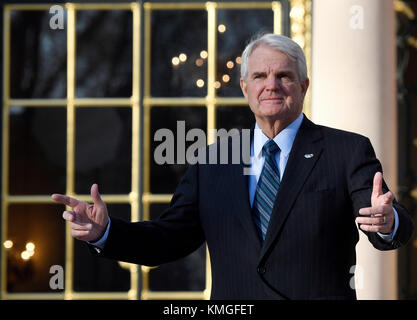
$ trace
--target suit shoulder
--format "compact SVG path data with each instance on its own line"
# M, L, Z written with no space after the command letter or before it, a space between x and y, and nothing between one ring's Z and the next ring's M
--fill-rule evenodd
M321 130L324 138L330 139L333 140L333 139L338 140L349 141L353 143L361 143L368 142L369 138L361 134L349 131L339 129L325 126L321 125L317 125Z

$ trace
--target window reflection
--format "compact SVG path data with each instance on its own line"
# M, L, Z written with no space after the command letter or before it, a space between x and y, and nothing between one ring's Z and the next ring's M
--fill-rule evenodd
M97 183L99 186L100 193L123 194L128 194L131 190L131 170L132 148L132 117L130 108L115 108L108 107L104 108L78 108L76 114L76 141L75 145L76 161L76 193L83 194L90 194L90 188L93 183Z
M7 254L7 291L16 293L19 292L46 292L55 293L61 290L51 290L49 283L51 275L49 272L51 266L58 265L65 267L65 223L60 214L66 208L60 205L20 204L18 205L10 205L9 209L7 231L7 239L13 243L11 247L5 250Z
M151 95L155 97L192 97L205 96L207 93L207 88L205 84L197 85L197 80L207 78L207 63L206 58L200 57L200 52L207 49L207 12L202 10L156 10L152 12L151 20L152 26L151 36L152 40L151 54Z
M66 173L66 112L65 108L56 108L52 107L44 108L26 108L18 106L13 106L9 109L10 123L10 169L9 174L10 194L15 195L40 194L50 194L54 192L65 193Z
M50 29L49 24L50 15L48 11L21 11L13 10L10 15L11 21L10 72L10 93L12 98L65 98L67 87L66 71L67 67L67 49L66 20L65 22L64 29ZM66 14L64 10L65 18L66 19Z
M132 15L131 11L121 10L108 10L104 11L88 10L77 11L77 30L76 85L76 96L81 98L84 97L130 97L132 93Z

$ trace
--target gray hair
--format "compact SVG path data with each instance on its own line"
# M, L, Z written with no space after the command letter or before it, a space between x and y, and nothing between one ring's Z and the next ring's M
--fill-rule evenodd
M295 60L297 64L298 74L299 80L302 81L306 80L308 77L307 72L306 59L303 51L301 47L294 41L286 36L268 33L260 36L257 36L253 39L249 43L244 50L242 54L241 69L241 77L246 81L247 77L249 57L256 48L261 45L264 45L282 52L286 54L289 58Z

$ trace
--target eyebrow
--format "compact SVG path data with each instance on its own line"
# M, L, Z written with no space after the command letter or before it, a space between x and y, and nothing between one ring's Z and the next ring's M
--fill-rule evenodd
M295 74L297 74L290 70L281 70L274 75L279 76L283 76L287 75L291 76L295 76ZM266 74L266 72L262 71L256 71L251 74L251 76L252 78L256 76L265 76Z

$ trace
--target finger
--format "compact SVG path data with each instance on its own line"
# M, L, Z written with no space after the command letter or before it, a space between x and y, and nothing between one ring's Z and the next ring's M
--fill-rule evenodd
M60 194L53 194L51 197L53 200L61 203L71 207L73 208L77 206L80 202L80 201L74 198Z
M92 224L90 223L84 223L72 222L70 223L70 227L72 230L85 231L91 231L92 229Z
M388 192L384 194L384 203L387 204L392 204L394 197L393 193L390 191L388 191Z
M83 240L83 238L88 236L90 232L91 231L81 230L76 230L72 229L71 234L72 232L72 236L78 239Z
M379 217L374 217L370 218L366 217L357 217L355 221L360 224L373 225L382 225L386 223L387 222L387 218L384 216L377 216Z
M382 195L383 191L382 190L382 181L383 179L381 171L374 174L373 184L372 197L377 197L381 195Z
M92 199L93 199L94 205L99 206L103 206L104 204L104 202L102 200L98 190L98 186L97 184L93 184L90 191Z
M364 224L360 225L360 228L365 231L370 232L380 232L382 233L386 230L385 225L369 225Z
M75 216L73 211L64 211L63 214L63 218L67 221L71 222L75 220Z
M375 207L370 207L362 208L359 210L359 214L362 215L370 216L373 215L382 215L384 212L384 207L382 206L373 206Z

